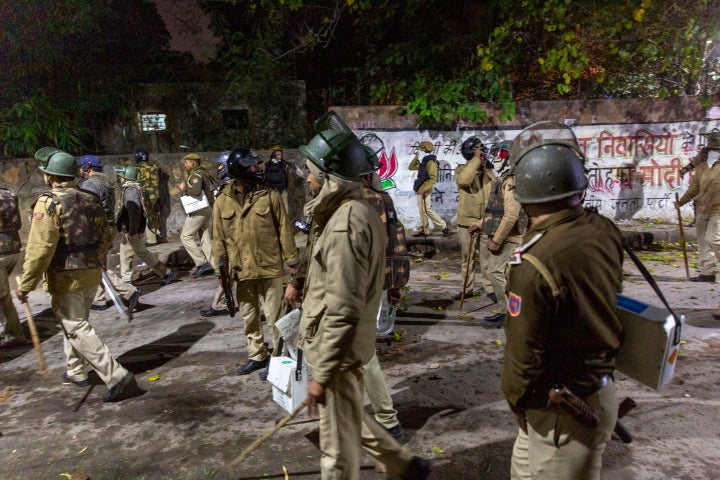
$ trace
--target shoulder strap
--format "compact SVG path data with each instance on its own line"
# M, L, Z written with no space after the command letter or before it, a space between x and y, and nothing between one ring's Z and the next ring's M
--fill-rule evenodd
M527 253L522 254L522 259L527 261L539 272L551 289L553 299L559 298L561 292L556 282L545 265L536 257Z

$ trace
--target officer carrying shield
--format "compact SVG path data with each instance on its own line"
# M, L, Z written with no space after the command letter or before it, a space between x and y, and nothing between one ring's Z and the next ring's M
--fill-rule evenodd
M618 404L612 377L622 329L616 310L616 294L621 290L623 257L622 236L611 220L586 210L581 205L587 185L583 156L572 131L564 125L543 122L524 129L514 141L510 154L513 174L516 180L515 196L528 212L532 224L521 245L511 257L506 325L507 342L504 357L502 389L520 427L511 459L511 475L513 479L599 479L602 455L617 420ZM553 392L572 391L575 403L584 405L595 423L548 402Z

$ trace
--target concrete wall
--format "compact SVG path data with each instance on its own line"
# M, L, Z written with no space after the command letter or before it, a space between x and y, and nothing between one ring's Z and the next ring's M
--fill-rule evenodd
M676 193L683 194L692 178L692 173L681 179L678 172L705 144L705 133L720 130L720 121L708 119L720 116L702 106L697 98L686 97L664 100L607 100L518 103L516 118L507 122L497 122L498 108L488 104L489 117L487 122L460 125L455 128L417 129L414 116L398 115L396 107L338 107L334 109L358 135L373 131L385 142L381 160L385 166L379 171L383 182L395 202L398 213L407 228L416 229L420 226L417 203L412 187L417 172L407 170L420 142L427 140L433 142L440 165L440 177L433 193L433 209L452 225L456 216L458 192L454 177L454 168L466 162L459 151L463 141L472 136L478 136L487 144L513 139L524 127L538 121L550 120L571 125L586 156L589 173L588 203L597 206L603 214L615 220L635 218L675 221L677 215L672 202ZM692 205L683 206L683 216L692 217Z
M441 176L433 195L434 208L444 219L453 224L457 205L457 189L454 179L454 167L465 162L460 153L460 145L469 136L479 136L486 144L514 138L523 127L537 121L548 120L571 123L587 159L590 181L587 199L611 219L642 218L674 221L676 214L672 203L675 193L683 194L693 174L679 178L678 170L694 156L705 143L704 133L720 130L719 116L701 105L697 97L684 97L661 100L601 100L558 102L519 102L516 116L512 121L497 122L498 110L494 105L486 105L489 115L487 122L459 125L455 128L417 129L415 116L397 114L397 107L337 107L333 109L359 134L374 132L384 141L381 175L407 228L416 229L420 223L412 184L416 174L407 169L420 141L428 140L432 142L441 165ZM45 189L35 161L31 159L9 159L0 163L0 185L17 190L25 212L33 198ZM151 154L151 158L160 164L167 176L170 208L167 223L168 237L177 238L185 217L179 201L178 185L184 177L180 154ZM300 219L307 194L302 178L295 177L290 189L290 219ZM101 158L108 172L114 164L132 161L132 156L114 155ZM303 166L305 160L298 150L286 149L285 158ZM203 152L208 167L213 167L217 152ZM683 215L692 217L692 206L683 206ZM264 160L271 152L259 151Z

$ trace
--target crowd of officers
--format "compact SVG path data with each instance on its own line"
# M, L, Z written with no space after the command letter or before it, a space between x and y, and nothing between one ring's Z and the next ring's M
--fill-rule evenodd
M273 327L285 308L302 305L298 342L313 376L308 385L308 410L320 416L321 475L323 479L358 479L362 448L374 457L377 469L399 479L425 479L430 473L430 462L409 452L375 352L376 324L384 307L398 304L410 272L405 233L390 196L382 189L378 175L377 137L356 137L332 111L316 121L316 136L300 149L308 159L306 182L312 197L303 208L309 235L303 256L298 251L287 209L287 165L278 146L267 163L250 149L240 148L219 155L216 173L205 170L197 153L183 156L187 177L180 185L181 194L198 200L200 207L189 210L180 237L195 265L193 277L211 276L219 267L230 275L244 327L249 358L236 372L243 376L256 371L266 378L270 355L279 354L279 332ZM583 155L565 126L550 123L528 127L510 144L501 145L494 154L500 165L495 173L485 145L475 136L462 143L462 155L468 162L455 170L459 199L457 228L461 246L463 282L457 300L482 293L474 284L477 263L485 294L498 304L498 310L484 321L505 327L507 335L501 388L519 427L511 462L511 478L600 479L601 457L617 420L618 405L613 381L614 359L621 344L622 328L616 312L616 294L621 291L623 254L621 234L610 220L581 206L587 185ZM62 327L66 360L64 381L87 388L89 369L95 370L108 388L104 401L121 401L137 389L132 373L118 363L88 321L90 309L107 307L101 277L104 273L132 312L141 291L132 284L133 255L141 258L166 286L177 276L146 248L146 230L162 238L152 164L144 150L136 152L136 164L114 167L122 185L119 215L115 216L114 189L97 156L75 157L48 146L35 154L49 189L32 203L30 231L16 295L23 304L41 280L52 297L51 307ZM15 195L1 189L0 277L6 348L27 344L11 299L7 276L20 260L20 216ZM698 217L715 236L707 235L706 248L717 256L717 174L719 144L712 144L680 204L695 198ZM598 421L591 426L561 405L549 404L549 390L568 388L582 404L595 413ZM425 184L433 158L419 162L418 205L444 234L448 224L436 222L428 207ZM121 235L121 268L119 277L107 269L106 258L115 234ZM222 284L204 316L229 314ZM371 418L363 409L363 393L369 396L375 415ZM262 315L271 331L273 351L263 336ZM293 276L287 287L282 284L286 270Z

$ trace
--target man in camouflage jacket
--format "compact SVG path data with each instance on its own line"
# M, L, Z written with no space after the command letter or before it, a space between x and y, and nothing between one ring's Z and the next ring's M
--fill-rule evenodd
M17 195L8 189L0 188L0 322L4 330L4 337L0 342L0 348L9 348L26 346L29 342L21 326L17 312L12 302L9 278L21 257L21 243L19 233L21 226L21 220L19 212Z

